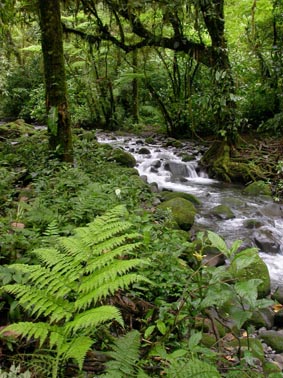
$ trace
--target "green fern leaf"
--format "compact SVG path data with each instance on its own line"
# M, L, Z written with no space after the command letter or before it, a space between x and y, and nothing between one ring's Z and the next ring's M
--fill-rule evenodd
M116 257L120 257L124 255L128 255L130 254L142 244L140 243L128 243L128 244L120 246L101 255L90 260L87 266L86 267L86 272L89 273L93 272L95 269L99 269L104 266L108 265L110 261L114 260Z
M139 359L140 341L140 335L138 331L132 331L127 333L124 337L117 339L112 347L113 351L105 353L113 359L106 363L107 372L107 376L111 376L115 377L119 376L124 377L136 377L137 373L136 364Z
M59 298L55 298L45 293L44 290L40 290L28 285L14 284L12 285L6 285L2 287L3 290L10 293L14 295L22 306L33 314L39 316L47 316L52 314L51 321L58 321L64 319L69 320L72 316L72 307L69 302L63 299Z
M65 344L63 348L61 348L60 353L64 355L64 360L73 359L78 363L78 365L81 371L83 367L83 365L84 359L88 350L90 350L92 343L93 345L93 341L90 337L84 336L79 336L81 337L72 338L72 339L69 343Z
M168 378L222 378L215 366L211 365L204 361L199 360L194 358L183 362L179 360L174 361L168 371L166 371Z
M39 339L41 347L45 341L46 340L50 330L50 325L46 323L40 322L35 323L29 322L18 322L20 323L11 324L4 328L0 331L0 335L5 333L6 332L10 331L21 336L26 338L29 340L33 338L38 339Z
M117 276L126 274L130 270L139 266L144 262L145 264L145 260L137 259L132 259L130 260L119 260L107 266L105 266L97 271L95 271L91 274L82 278L81 283L78 289L80 293L87 293L96 289L100 287L110 281L111 282L115 280Z
M98 288L84 295L80 295L80 296L75 303L75 307L77 310L81 310L95 304L102 299L106 298L109 294L113 295L120 289L126 289L132 284L139 281L143 280L149 282L143 276L133 273L118 277L113 280L102 285Z
M68 322L66 326L67 333L74 332L74 333L81 330L88 329L92 329L103 323L115 320L123 326L123 320L119 311L116 307L108 305L104 305L97 308L94 308L83 312L76 315L73 321Z

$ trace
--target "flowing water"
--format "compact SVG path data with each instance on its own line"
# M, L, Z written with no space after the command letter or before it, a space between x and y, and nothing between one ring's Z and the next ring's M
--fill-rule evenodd
M199 166L199 161L205 148L192 142L186 142L182 148L164 147L162 141L157 141L152 144L146 144L142 138L132 137L118 137L111 134L97 133L98 142L111 144L130 152L136 159L137 163L136 167L140 175L146 177L148 183L155 183L160 190L180 191L193 194L202 201L194 226L211 230L222 236L229 244L238 239L242 240L245 246L255 246L259 248L259 253L269 268L273 288L283 285L283 205L273 203L270 199L263 196L250 197L243 193L243 186L226 184L210 178ZM221 204L228 205L234 213L234 219L217 219L210 214L210 209ZM188 162L183 162L181 155L188 154L193 158ZM247 223L252 220L254 227L250 228Z

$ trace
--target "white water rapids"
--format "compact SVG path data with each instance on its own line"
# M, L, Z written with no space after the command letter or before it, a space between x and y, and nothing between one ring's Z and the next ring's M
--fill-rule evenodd
M130 152L136 159L137 163L136 168L141 176L146 176L148 183L156 183L159 189L191 193L201 200L202 204L198 210L198 215L195 222L196 226L214 231L223 237L228 244L238 239L242 240L245 246L258 246L260 255L267 264L270 274L273 288L283 285L283 207L262 196L251 197L243 194L243 186L237 185L231 185L209 178L205 172L200 169L198 163L201 157L201 146L190 142L184 142L185 152L190 154L194 158L189 162L184 162L181 157L182 148L164 147L161 141L150 144L146 144L143 138L132 137L118 137L113 135L97 132L97 140L102 143L107 143ZM221 204L227 204L236 216L232 219L216 219L209 215L209 209ZM248 228L246 222L252 219L259 223L258 228ZM141 153L141 148L147 148L147 153ZM262 234L265 241L262 245Z

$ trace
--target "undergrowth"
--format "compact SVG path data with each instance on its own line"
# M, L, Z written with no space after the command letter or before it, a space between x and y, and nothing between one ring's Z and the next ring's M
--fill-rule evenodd
M248 335L248 347L241 338L242 330L250 333L249 321L254 311L271 305L270 301L256 298L261 280L240 278L242 270L255 262L256 249L241 250L241 243L237 241L230 247L217 235L209 231L199 233L194 241L190 240L188 233L175 229L171 213L167 211L156 211L153 204L155 196L133 170L108 161L109 146L97 143L94 133L77 130L74 140L76 161L74 166L60 163L50 155L44 131L18 139L16 144L7 141L0 145L0 158L3 163L0 171L1 183L0 211L1 243L0 291L1 299L1 326L12 324L2 330L2 345L10 360L3 365L6 369L23 361L34 378L67 376L68 367L73 366L72 376L93 378L100 375L106 378L147 377L192 378L233 378L237 376L264 378L283 378L281 373L268 374L263 371L264 352L261 346ZM211 267L203 265L203 257L207 248L217 249L230 263L229 267ZM103 356L103 363L98 372L88 373L84 370L85 358L91 352ZM236 343L236 347L224 348L227 334Z

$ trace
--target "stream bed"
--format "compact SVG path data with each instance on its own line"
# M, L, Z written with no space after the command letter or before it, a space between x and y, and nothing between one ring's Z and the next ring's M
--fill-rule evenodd
M244 186L228 184L212 179L200 168L199 161L206 147L190 141L183 142L181 147L165 146L165 139L159 138L146 144L146 139L133 136L127 136L119 137L113 134L97 132L97 138L100 143L107 143L131 153L135 158L137 162L136 168L140 176L144 177L149 184L155 183L159 190L181 191L195 195L202 203L198 211L194 227L208 229L217 233L224 238L228 245L238 239L242 240L244 245L258 247L260 255L267 265L269 270L273 289L279 286L283 286L283 205L276 204L271 199L264 196L248 196L243 193ZM210 209L221 204L228 205L235 215L233 219L216 219L211 216ZM254 227L247 226L252 223Z

